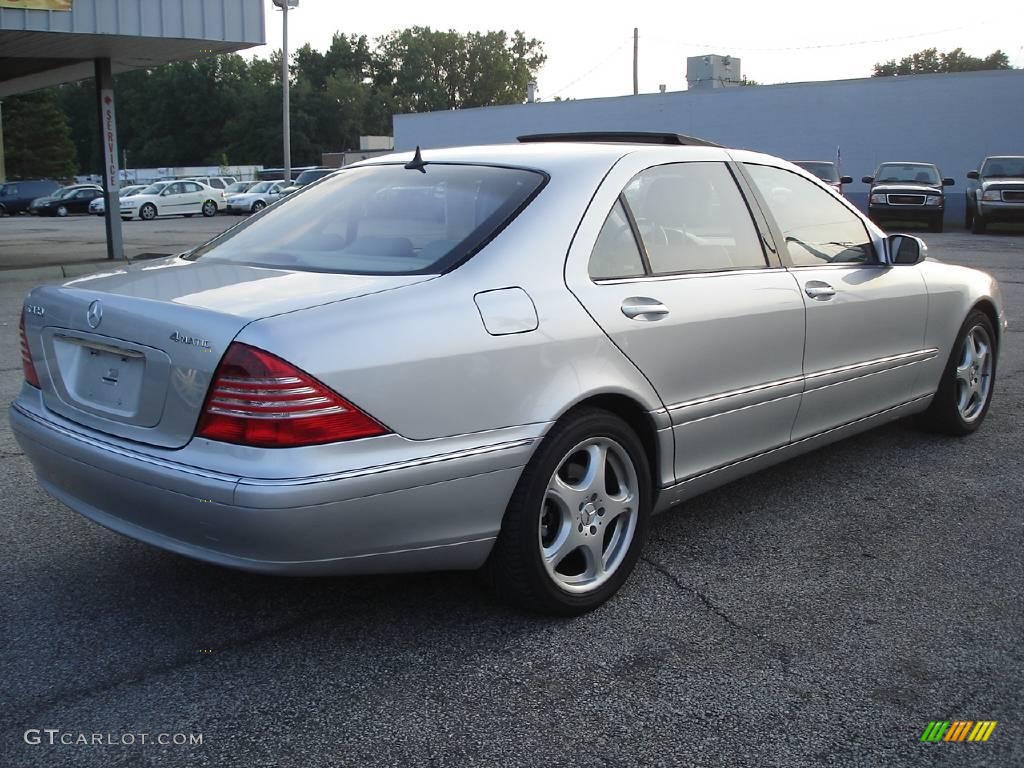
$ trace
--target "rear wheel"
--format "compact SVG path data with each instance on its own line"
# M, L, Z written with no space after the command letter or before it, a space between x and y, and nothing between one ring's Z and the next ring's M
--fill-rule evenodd
M217 211L217 206L215 202L210 199L203 204L202 209L202 213L204 217L212 217L216 215Z
M139 212L140 218L146 221L150 221L156 218L157 214L157 210L154 204L150 203L146 203L141 208Z
M970 313L961 328L943 373L941 382L930 407L921 417L923 425L936 431L957 436L968 435L979 427L987 414L994 390L997 356L996 335L990 319L985 313L975 310Z
M632 571L640 554L652 500L652 488L646 451L633 430L621 418L599 409L584 408L572 413L554 427L527 466L510 501L498 539L485 569L499 597L526 609L560 615L579 615L600 606L620 588Z

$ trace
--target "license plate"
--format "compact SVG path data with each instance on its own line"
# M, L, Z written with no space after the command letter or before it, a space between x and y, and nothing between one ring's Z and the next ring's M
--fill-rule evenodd
M130 416L137 411L145 370L145 357L136 352L80 345L77 354L74 396L85 404L123 416Z

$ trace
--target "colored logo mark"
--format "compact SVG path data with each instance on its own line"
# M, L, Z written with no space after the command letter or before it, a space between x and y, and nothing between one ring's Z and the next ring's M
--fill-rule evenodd
M961 742L965 741L974 742L988 741L997 724L997 721L930 721L919 740L925 742Z

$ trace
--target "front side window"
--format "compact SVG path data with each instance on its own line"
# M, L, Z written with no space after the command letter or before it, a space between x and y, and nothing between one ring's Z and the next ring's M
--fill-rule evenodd
M524 169L475 165L427 163L422 172L399 165L373 165L345 169L319 184L309 186L193 252L187 258L275 268L371 275L439 274L459 264L507 225L546 181L544 174Z
M767 267L767 263L751 215L727 166L719 162L694 162L664 165L645 170L632 180L623 193L636 222L653 274L664 274Z
M790 259L794 266L819 266L824 264L875 263L875 251L866 227L859 217L828 192L795 173L774 167L750 164L746 167L782 231Z

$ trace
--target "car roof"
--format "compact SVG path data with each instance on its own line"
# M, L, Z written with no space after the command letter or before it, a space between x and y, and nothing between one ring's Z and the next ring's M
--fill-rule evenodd
M478 145L422 150L421 155L424 162L478 164L530 168L543 171L564 171L574 167L595 166L611 167L622 157L636 153L649 153L664 157L666 152L679 157L680 161L718 157L725 160L738 151L723 148L703 146L679 146L617 142L582 142L558 141L508 144ZM409 162L414 158L414 152L399 152L367 159L346 167L361 167ZM769 158L755 153L744 153L750 156L760 158ZM778 162L778 158L771 158L772 162Z
M884 161L879 163L879 167L886 165L900 165L923 166L937 168L937 164L919 161Z

